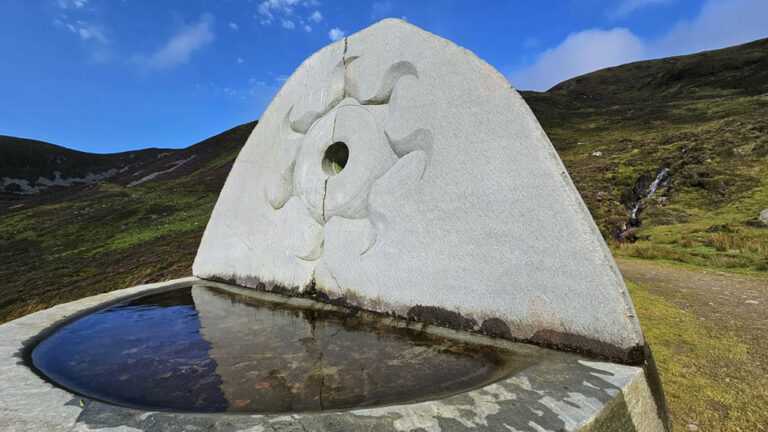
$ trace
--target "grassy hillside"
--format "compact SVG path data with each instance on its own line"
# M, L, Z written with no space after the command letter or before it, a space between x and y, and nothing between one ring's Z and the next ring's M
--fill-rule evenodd
M1 322L62 302L131 285L188 275L201 236L219 192L233 161L255 124L249 123L232 129L174 154L175 158L191 159L188 165L155 177L138 185L128 186L131 179L117 176L102 182L47 189L33 195L17 195L0 208L0 316ZM135 152L134 163L144 166L155 166L158 152ZM111 155L96 155L109 161L116 159ZM156 171L139 171L137 177ZM61 148L49 148L55 154Z
M678 261L698 265L763 271L768 270L768 227L756 220L760 211L768 207L768 38L737 47L680 57L634 63L604 70L566 81L543 93L522 92L547 132L604 235L612 243L615 254ZM630 222L628 216L635 203L633 190L644 189L662 168L669 168L669 177L652 197L642 200L638 221Z

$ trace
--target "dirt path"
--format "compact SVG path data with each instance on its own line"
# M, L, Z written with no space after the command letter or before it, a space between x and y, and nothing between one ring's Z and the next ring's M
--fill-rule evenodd
M701 319L716 320L722 325L743 336L751 343L765 345L768 337L768 276L746 275L730 273L708 269L698 269L675 265L628 259L618 258L617 262L625 279L633 282L645 284L653 294L663 297L676 303L680 309L692 313Z
M651 345L658 364L675 430L709 432L737 432L768 431L768 300L768 275L746 275L647 261L618 258L617 262L630 290L646 339Z

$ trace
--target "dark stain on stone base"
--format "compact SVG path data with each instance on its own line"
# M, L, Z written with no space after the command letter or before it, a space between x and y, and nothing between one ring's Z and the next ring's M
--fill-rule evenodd
M332 298L325 292L321 290L317 290L313 297L314 300L332 305L341 307L346 308L351 316L357 315L356 314L363 309L349 302L345 296L338 297Z
M576 334L545 330L536 331L530 339L524 341L547 347L556 349L581 353L627 364L635 364L642 363L645 359L645 350L643 345L635 346L627 350L599 340Z
M657 410L657 414L666 428L666 430L672 431L672 424L666 400L658 370L650 347L646 342L644 347L646 380L656 405Z
M407 313L408 320L415 320L424 323L453 328L455 329L473 331L478 323L473 319L464 317L459 313L438 307L417 305L410 308Z
M506 339L513 339L513 337L509 326L502 320L498 318L491 318L484 320L481 326L481 332L494 337L498 337Z
M499 318L491 318L484 320L479 328L476 320L464 316L457 312L438 307L418 305L411 307L404 317L392 311L390 313L362 308L345 297L332 297L327 293L316 288L313 284L302 292L275 284L271 289L266 289L263 283L259 283L254 289L295 297L299 296L311 298L317 301L347 308L352 316L363 310L372 313L393 316L423 323L472 332L477 332L517 342L533 344L547 348L578 353L595 358L627 364L642 364L646 359L646 350L642 344L626 349L584 336L545 329L537 331L531 338L521 338L513 335L509 325ZM241 286L234 281L215 277L210 280Z

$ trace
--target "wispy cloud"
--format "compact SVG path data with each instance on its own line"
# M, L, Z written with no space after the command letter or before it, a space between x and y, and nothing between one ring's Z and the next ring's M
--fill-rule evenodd
M533 48L538 47L539 43L538 39L531 37L526 37L523 42L523 48L530 49L528 48Z
M62 9L79 9L84 7L88 2L88 0L57 0L55 5Z
M211 42L215 38L211 29L214 19L212 15L206 13L202 15L199 21L184 27L170 38L164 45L152 54L136 54L131 61L149 70L157 70L168 69L188 62L192 54Z
M293 14L293 8L298 2L298 0L266 0L259 4L257 11L261 19L261 24L266 25L271 23L274 19L276 13L278 13L289 16Z
M232 22L231 21L228 25L230 29L234 30L238 30L239 28L239 27L236 23Z
M84 40L92 40L104 43L109 42L104 33L103 27L80 20L70 23L55 18L53 21L54 26L68 30L72 33L77 35Z
M564 80L596 70L629 62L709 50L747 42L768 36L768 3L764 0L708 0L694 19L677 22L666 34L654 40L644 41L627 29L618 27L610 30L591 29L571 34L557 46L541 52L533 64L509 75L510 82L518 89L545 90Z
M323 20L323 17L320 11L316 10L308 17L308 19L309 21L317 23Z
M267 26L274 22L279 23L281 28L292 30L299 28L303 28L307 33L312 31L311 23L320 23L324 18L321 12L316 9L310 13L307 11L295 12L296 7L315 8L319 6L320 2L316 0L303 1L300 5L298 0L266 0L259 3L256 14L254 14L254 18L258 19L262 25Z
M91 56L90 60L95 63L103 63L109 60L112 56L110 48L110 42L106 35L106 30L104 26L80 20L68 22L63 14L60 19L53 19L54 26L69 32L81 39L91 52Z
M659 57L675 55L725 47L751 41L768 36L768 1L762 0L708 0L695 19L678 22L667 34L648 44L649 54L653 57Z
M292 30L295 29L295 24L292 20L282 19L281 22L281 26L284 28Z
M239 65L244 63L245 61L241 57L237 57L236 59L236 63Z
M643 57L645 49L643 43L627 29L620 28L609 30L587 30L569 35L561 44L540 54L536 62L530 67L510 77L511 82L515 87L525 89L545 89L565 79L603 68L620 64Z
M342 38L346 35L346 32L337 27L330 30L328 34L330 39L330 40L335 41Z
M388 0L386 1L380 1L372 3L372 8L371 19L380 19L385 17L389 15L393 8L393 3Z
M609 10L609 16L614 19L623 18L629 15L636 10L650 6L670 3L673 0L621 0L613 9Z

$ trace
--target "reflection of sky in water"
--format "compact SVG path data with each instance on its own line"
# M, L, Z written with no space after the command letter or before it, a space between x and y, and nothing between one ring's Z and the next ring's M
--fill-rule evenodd
M284 308L216 288L195 286L147 296L113 306L82 318L62 328L35 348L32 355L34 364L46 375L63 386L88 396L118 404L155 410L273 412L311 411L391 404L442 397L495 381L524 366L523 362L500 350L469 346L383 325L364 314L355 315Z

